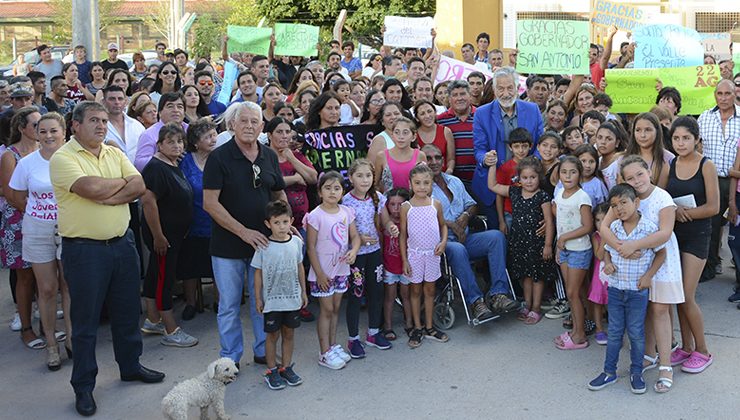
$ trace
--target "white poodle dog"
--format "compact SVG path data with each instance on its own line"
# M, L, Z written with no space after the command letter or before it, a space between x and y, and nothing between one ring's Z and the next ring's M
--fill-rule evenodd
M209 364L206 372L178 384L162 399L162 410L165 418L173 420L186 420L189 406L196 406L200 408L200 420L208 419L208 407L213 406L219 420L227 420L231 417L224 410L224 398L225 386L235 380L238 370L233 360L229 358L221 358Z

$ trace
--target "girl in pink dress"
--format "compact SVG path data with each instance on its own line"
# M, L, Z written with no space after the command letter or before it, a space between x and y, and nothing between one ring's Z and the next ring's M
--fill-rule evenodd
M593 272L588 296L588 300L593 303L593 318L596 325L595 341L600 345L607 345L608 337L604 329L602 320L605 306L608 304L608 285L606 276L601 276L601 261L604 256L604 244L599 234L601 223L609 209L609 203L605 202L598 205L594 211L594 219L595 231L592 235L591 241L594 252L593 267Z
M414 328L410 333L409 346L415 348L421 344L421 340L426 337L442 342L448 341L448 336L434 328L432 319L436 286L435 282L441 277L440 258L446 247L447 231L441 204L431 197L433 173L427 165L421 164L412 169L409 176L413 197L402 205L401 213L400 246L404 275L411 280L411 294L410 298ZM425 305L425 319L426 329L422 329L420 309L422 290L424 295Z

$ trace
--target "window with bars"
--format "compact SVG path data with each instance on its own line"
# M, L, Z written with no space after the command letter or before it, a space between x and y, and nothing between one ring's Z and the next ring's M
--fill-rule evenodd
M695 28L698 32L703 33L740 32L740 12L696 12L695 19Z

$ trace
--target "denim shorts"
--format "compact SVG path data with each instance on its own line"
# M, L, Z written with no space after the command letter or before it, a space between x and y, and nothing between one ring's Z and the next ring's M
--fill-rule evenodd
M563 250L559 251L560 264L567 264L571 268L586 270L589 270L592 262L593 253L592 249L586 249L588 250L578 251Z
M409 285L411 280L402 274L397 274L386 271L384 271L384 275L383 280L385 284L394 284L399 283L403 285Z

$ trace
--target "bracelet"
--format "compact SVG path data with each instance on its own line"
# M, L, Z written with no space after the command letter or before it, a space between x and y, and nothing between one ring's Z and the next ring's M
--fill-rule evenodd
M471 217L470 213L467 211L463 211L462 215L466 215L469 219Z

